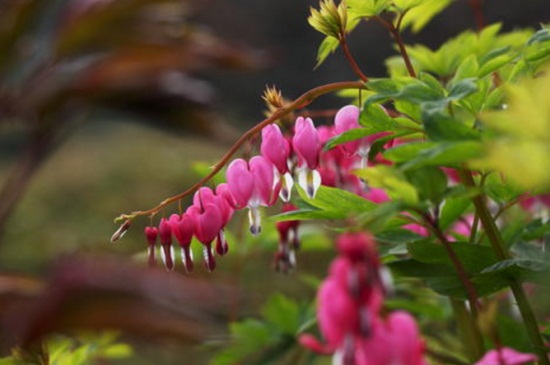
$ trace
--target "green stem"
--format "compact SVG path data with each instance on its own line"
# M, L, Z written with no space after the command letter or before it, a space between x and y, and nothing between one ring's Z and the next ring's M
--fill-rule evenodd
M451 299L451 303L454 315L457 321L459 334L467 357L471 364L473 363L483 356L485 350L481 333L474 318L470 314L466 307L464 302L455 299Z
M540 334L539 327L537 320L528 300L522 285L516 280L510 279L509 284L523 319L526 330L532 345L539 358L539 364L544 365L550 365L543 340ZM474 205L482 225L495 254L499 260L506 260L511 258L509 251L507 250L499 230L494 220L485 203L485 196L482 194L473 198ZM463 183L468 187L475 187L475 182L470 172L466 170L461 170L460 173Z

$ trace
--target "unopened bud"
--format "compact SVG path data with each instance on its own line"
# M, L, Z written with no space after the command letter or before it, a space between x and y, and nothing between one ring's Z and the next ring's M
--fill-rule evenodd
M121 238L122 238L129 228L131 224L131 220L126 220L112 236L111 238L111 242L113 243L117 241Z

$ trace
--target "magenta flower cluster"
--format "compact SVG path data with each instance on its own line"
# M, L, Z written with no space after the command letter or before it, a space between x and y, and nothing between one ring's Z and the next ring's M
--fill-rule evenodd
M235 210L249 208L250 232L255 235L261 232L261 222L260 207L273 205L279 196L285 204L285 210L294 209L289 203L294 180L292 176L295 172L299 184L310 198L314 198L321 183L321 177L317 170L321 153L321 142L317 131L311 119L298 117L296 121L293 138L286 138L277 125L266 126L262 131L261 155L255 156L248 160L239 158L232 161L228 166L226 173L226 183L218 185L214 191L207 187L200 188L193 197L193 204L182 214L174 214L168 218L162 218L158 227L146 227L145 233L149 246L148 252L150 266L156 263L156 244L160 240L160 253L167 270L173 270L175 265L173 242L177 241L181 249L181 260L186 271L193 271L193 259L190 247L193 237L202 243L205 266L210 271L216 267L215 255L224 256L228 251L228 244L224 234L224 228L229 222ZM285 271L294 266L294 250L298 247L297 232L298 221L277 225L281 235L281 243L276 258L276 266ZM294 236L290 245L290 234Z
M305 334L300 337L301 344L320 354L333 354L333 364L342 365L391 365L395 364L422 365L426 364L423 357L424 347L414 318L405 311L396 311L385 315L381 311L386 290L380 272L380 266L374 240L369 234L361 233L343 233L337 240L338 257L332 262L328 276L322 284L318 292L318 308L317 315L319 328L324 339L324 344L311 335Z

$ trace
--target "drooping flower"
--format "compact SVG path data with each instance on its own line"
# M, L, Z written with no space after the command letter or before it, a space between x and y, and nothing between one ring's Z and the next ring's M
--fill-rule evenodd
M268 206L273 204L277 193L273 190L274 184L274 174L272 164L262 156L255 156L247 163L245 160L239 159L234 160L228 167L226 174L227 182L229 189L234 198L236 207L240 209L246 206L249 210L250 230L252 234L258 234L261 230L261 217L259 211L259 206Z
M276 227L279 234L279 241L278 250L275 255L275 265L276 270L285 273L294 268L296 264L295 251L299 248L300 244L298 234L298 229L300 222L299 220L290 220L284 221L277 222ZM297 209L293 204L287 203L283 207L283 212L289 212Z
M360 110L356 105L347 105L339 110L335 116L334 121L335 130L336 134L341 134L350 130L360 128L359 122ZM366 157L367 156L370 145L365 139L360 139L347 142L341 145L342 150L349 156L356 154Z
M186 272L189 273L193 271L194 265L192 252L190 247L195 231L195 221L190 215L183 213L179 219L171 221L173 234L178 242L181 248L181 257L182 263Z
M157 227L146 227L144 231L148 244L148 265L153 268L156 264L156 256L155 258L156 245L158 237L159 232Z
M477 362L473 365L520 365L536 361L538 356L530 353L521 353L511 348L506 347L502 347L499 349L493 349L489 351Z
M220 204L219 198L215 196L210 188L201 188L195 193L194 200L194 204L189 207L185 212L194 220L195 228L195 235L199 241L203 244L203 255L206 268L210 271L215 269L216 264L212 250L212 243L219 235L224 226L224 216Z
M161 248L161 256L167 270L172 271L174 268L174 262L173 258L174 256L174 252L172 244L172 230L170 222L166 218L162 218L159 225L159 232Z
M318 133L311 119L300 117L296 119L295 128L295 133L291 143L294 151L298 157L298 183L310 198L313 199L321 183L320 173L316 170L319 164L319 160L321 151L321 145Z
M275 178L274 185L280 184L280 197L283 202L289 202L291 195L291 191L293 184L293 179L289 172L290 156L291 149L288 141L283 135L279 127L275 123L262 128L262 135L261 152L262 156L272 163L275 169Z
M379 273L380 266L373 238L368 234L360 232L342 234L337 241L338 256L332 263L328 276L320 287L317 298L318 306L317 318L320 331L325 340L324 344L309 335L300 335L299 342L304 346L324 354L333 354L333 365L426 365L423 355L424 343L420 337L416 323L412 316L405 312L397 311L383 316L381 312L383 297L385 290Z

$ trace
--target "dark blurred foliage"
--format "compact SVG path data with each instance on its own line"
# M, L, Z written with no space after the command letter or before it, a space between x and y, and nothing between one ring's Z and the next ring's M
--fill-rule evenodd
M213 128L215 118L209 111L213 98L213 89L210 84L194 76L198 72L211 69L251 70L265 65L265 58L259 53L234 42L230 43L216 36L192 21L195 3L191 1L157 0L98 1L88 0L8 0L0 2L0 123L16 126L24 136L17 164L0 192L0 236L7 219L22 194L30 178L52 149L90 110L106 108L134 113L153 122L156 126L211 135L215 132L222 136L219 125Z
M263 103L258 96L266 85L277 85L287 98L294 98L309 88L331 82L357 79L341 52L337 51L315 70L317 48L324 37L306 23L310 7L318 8L319 0L282 1L278 0L204 0L209 7L219 9L214 12L201 11L201 16L216 29L223 29L226 36L231 39L244 41L248 44L267 49L273 55L276 66L261 72L242 75L224 75L215 79L227 109L234 110L246 120L247 126L256 122ZM359 64L369 77L383 77L387 74L384 62L388 56L398 54L386 29L377 22L362 23L349 37L350 47ZM545 23L550 22L550 2L546 0L483 0L482 4L486 23L503 22L503 32L520 27L536 28L540 22ZM475 19L469 0L455 0L447 10L433 19L418 35L406 31L403 37L407 44L421 43L436 49L447 39L467 29L476 29ZM322 107L338 107L342 103L338 98L324 97Z
M20 277L10 277L4 276L0 278L0 321L1 345L4 352L12 346L30 347L46 335L56 332L71 333L83 328L95 330L116 329L150 340L160 340L169 338L173 341L199 341L209 335L222 332L221 321L217 321L232 292L225 286L217 286L184 276L151 269L107 257L67 256L57 262L48 280L43 281Z
M0 186L0 243L10 217L34 176L54 150L98 111L133 115L132 121L145 121L161 129L184 134L193 133L228 142L232 138L213 110L215 87L196 75L207 70L220 69L243 72L266 67L265 55L238 42L228 42L194 20L199 1L147 0L0 0L0 138L2 155L12 160ZM134 335L159 338L169 336L174 341L199 341L217 325L226 290L161 271L152 271L111 258L73 257L48 263L51 273L37 280L5 272L0 279L0 354L6 355L12 346L20 345L38 363L47 363L47 354L41 354L40 340L43 336L56 332L70 333L82 328L93 329L115 328Z

